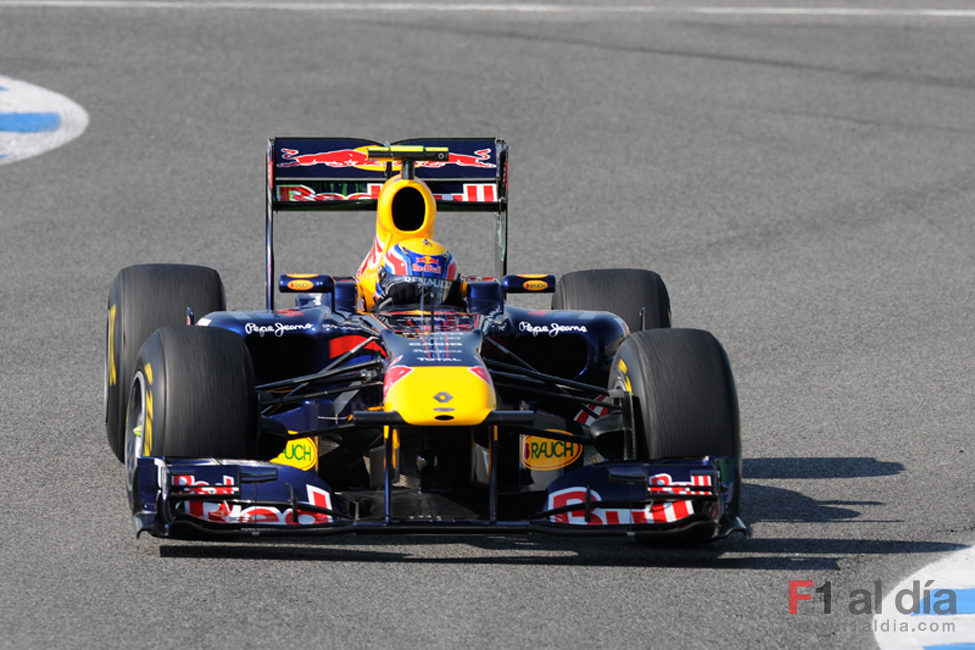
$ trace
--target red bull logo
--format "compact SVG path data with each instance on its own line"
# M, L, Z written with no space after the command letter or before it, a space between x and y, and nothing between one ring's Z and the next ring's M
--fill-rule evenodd
M442 272L442 266L441 261L439 258L426 255L417 258L412 264L411 268L414 274L418 273L422 273L440 275Z
M368 148L364 146L353 149L344 149L332 151L303 154L294 149L281 149L281 157L285 160L276 164L281 168L323 165L334 168L352 167L372 171L385 171L387 162L370 159L366 152ZM440 168L450 164L465 167L496 168L496 164L490 162L491 149L482 149L469 154L450 153L447 161L417 161L414 165L418 168ZM400 170L401 164L397 161L393 161L393 170Z

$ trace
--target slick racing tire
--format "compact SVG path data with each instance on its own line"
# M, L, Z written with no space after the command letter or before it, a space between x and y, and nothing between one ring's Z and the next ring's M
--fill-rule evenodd
M143 345L137 358L129 395L125 431L125 462L130 477L139 456L247 459L254 458L258 431L259 412L252 361L244 342L237 334L222 329L182 325L162 327L155 331Z
M632 333L621 345L615 357L609 380L609 389L621 389L632 394L639 460L655 461L674 458L733 457L736 461L735 473L740 476L740 422L736 389L727 356L717 339L709 332L687 329L659 329Z
M652 271L636 269L601 269L570 272L564 275L558 282L552 298L552 309L607 311L615 314L626 322L632 333L644 329L669 328L671 324L670 302L667 288L659 275Z
M144 341L160 326L183 324L187 322L187 308L191 309L196 318L226 308L223 284L218 273L212 269L200 266L169 264L149 264L126 267L117 275L110 291L106 330L105 389L104 403L107 435L111 449L121 461L124 457L124 434L127 392L134 372L136 357Z

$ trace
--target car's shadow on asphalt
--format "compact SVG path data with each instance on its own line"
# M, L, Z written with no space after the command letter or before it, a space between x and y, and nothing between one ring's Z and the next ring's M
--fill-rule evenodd
M364 535L353 534L321 537L251 537L183 542L161 542L158 555L163 558L213 558L323 562L444 564L692 568L750 570L837 570L842 558L857 555L931 553L959 550L965 546L946 542L836 537L745 537L739 534L707 544L642 545L622 537L563 537L533 533L529 535L404 535L398 534ZM819 501L794 490L758 484L751 480L871 477L896 475L905 469L900 463L881 462L871 458L770 458L744 460L744 519L749 522L825 523L860 520L859 506L884 505L874 501Z
M797 570L838 570L841 558L866 554L902 554L946 552L966 548L960 544L895 540L864 540L841 538L819 538L729 539L699 546L642 546L623 538L548 538L535 535L521 538L473 537L469 536L421 537L401 535L385 535L380 538L349 536L322 541L280 542L265 539L260 542L162 543L158 549L161 558L206 558L355 563L387 563L494 565L641 567L792 571Z

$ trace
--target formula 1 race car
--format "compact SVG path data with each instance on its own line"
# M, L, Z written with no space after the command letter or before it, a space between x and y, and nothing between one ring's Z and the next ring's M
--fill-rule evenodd
M670 328L670 300L659 274L634 268L575 271L561 277L507 273L507 144L496 138L429 138L386 144L350 138L274 138L267 144L266 309L228 312L218 272L198 265L154 264L126 267L116 277L108 299L105 408L108 440L124 467L136 531L164 537L226 532L414 532L618 534L642 539L711 540L747 530L738 515L741 486L740 423L733 377L723 347L706 331ZM376 239L356 275L285 274L275 278L273 247L274 218L300 210L376 210ZM432 239L438 209L487 212L495 217L495 277L461 277L449 253ZM551 311L515 307L506 298L516 293L552 293ZM295 298L287 308L275 309L276 289Z

